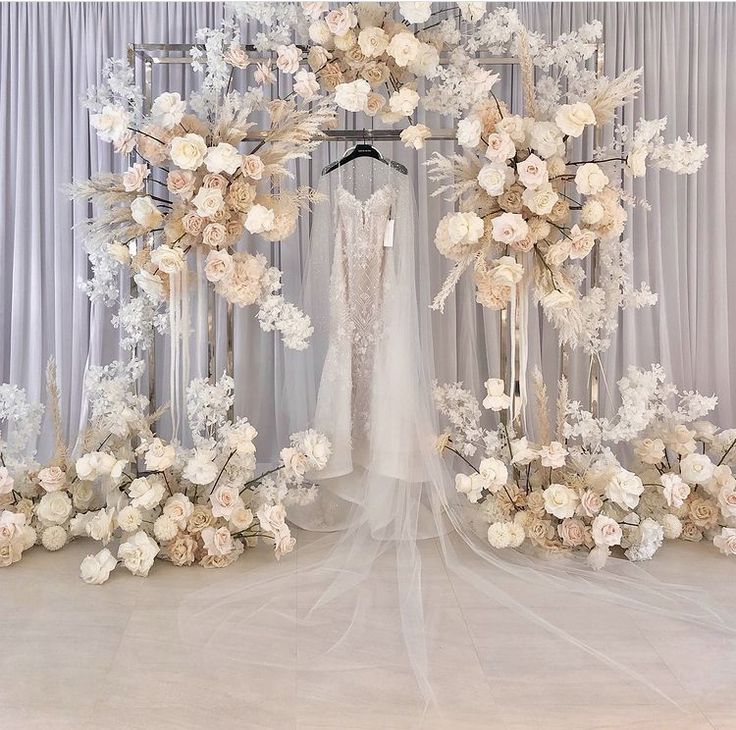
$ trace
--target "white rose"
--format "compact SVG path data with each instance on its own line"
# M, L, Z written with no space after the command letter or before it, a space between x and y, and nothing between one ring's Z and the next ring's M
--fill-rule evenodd
M164 92L153 101L151 109L151 116L153 124L166 129L170 129L180 123L186 110L186 102L182 100L179 93Z
M120 510L117 516L118 525L123 531L128 533L135 532L140 526L142 522L142 513L135 507L129 505Z
M111 142L115 142L123 137L127 131L128 121L128 115L122 107L113 105L105 105L101 112L90 116L90 122L92 127L97 130L98 136L104 141Z
M153 471L164 471L172 466L176 457L176 448L171 444L166 444L159 438L154 438L147 446L145 452L145 459L146 469Z
M204 272L208 281L215 283L224 279L233 271L233 261L231 255L225 250L210 251L205 261Z
M421 44L419 40L411 33L407 32L398 32L391 40L386 50L387 54L392 57L398 66L405 67L417 57L419 53Z
M89 537L106 545L112 538L115 527L114 510L111 508L99 510L86 524L86 532Z
M588 229L581 229L578 225L574 225L570 231L570 258L576 260L584 258L589 254L595 244L596 236L594 232Z
M172 274L180 271L185 267L185 262L183 250L179 248L172 248L165 243L152 251L151 256L151 261L158 269L167 274Z
M168 518L181 529L185 529L188 519L193 511L193 504L185 494L177 493L168 498L162 510L162 514Z
M127 490L133 507L145 510L150 510L158 506L165 492L165 487L161 480L155 478L139 477L131 482L128 486Z
M45 528L41 535L41 544L49 551L56 551L64 547L68 540L68 534L64 527L57 525Z
M313 100L318 96L320 88L319 83L315 74L309 71L303 69L294 74L294 92L306 102Z
M626 470L622 469L606 483L605 491L606 496L612 501L622 507L630 509L634 509L639 502L640 495L644 492L644 487L640 478L635 474Z
M663 494L667 503L671 507L680 508L691 492L689 485L685 483L679 475L670 473L660 475L660 481L663 487Z
M301 52L296 45L291 44L287 46L281 45L276 48L277 55L276 66L281 72L289 74L294 74L299 68L301 57Z
M564 238L554 244L550 245L544 257L544 259L549 266L555 268L560 267L569 256L571 249L571 243L569 239Z
M329 12L325 19L327 26L331 32L337 36L341 36L347 33L349 30L357 25L357 18L351 6L347 5Z
M80 481L71 487L72 499L74 507L79 510L88 510L95 501L95 491L89 482Z
M278 533L281 528L285 525L286 513L285 509L282 504L270 505L264 504L257 510L256 515L263 530L273 533Z
M707 444L712 444L719 429L716 425L710 422L701 420L691 424L691 428L695 433L695 438Z
M300 447L310 463L310 467L317 470L321 470L326 466L332 451L330 441L322 434L312 429L306 432L301 440Z
M275 219L275 214L273 210L262 205L258 204L254 204L249 210L246 216L244 223L245 228L252 234L263 233L269 231L274 227Z
M418 93L414 90L404 85L399 91L395 91L389 99L389 106L392 112L405 116L409 116L413 113L417 106L420 98Z
M208 148L204 161L205 166L210 173L216 173L225 172L231 175L235 173L241 163L242 157L234 146L224 142L221 142L215 147Z
M460 243L469 244L476 243L483 234L484 228L482 219L475 212L460 212L450 215L447 228L449 237L452 243L456 244Z
M225 62L237 68L243 69L247 67L249 63L249 57L247 52L238 44L233 42L224 55Z
M217 188L208 188L202 187L194 197L191 202L195 206L197 215L201 217L211 217L217 214L224 206L224 198L221 190Z
M236 486L222 484L217 486L210 496L210 501L212 505L212 513L214 517L222 517L229 519L234 510L244 506L243 501Z
M413 24L426 22L431 16L431 2L399 2L399 12L406 21Z
M546 512L560 519L568 518L574 516L579 499L575 491L564 485L560 484L552 484L543 491L544 505Z
M87 555L83 560L80 566L80 574L81 578L86 584L99 585L103 583L108 579L110 574L117 564L117 561L108 548L104 548L95 555Z
M689 483L697 485L702 484L708 481L713 477L715 466L707 455L692 453L684 457L680 463L680 472L683 479Z
M512 464L526 465L538 458L538 452L531 447L526 437L522 437L522 438L511 441L510 445L512 457Z
M477 503L481 497L484 486L485 486L483 478L478 474L469 475L461 474L457 474L455 478L455 486L458 493L465 494L470 503Z
M499 378L489 378L484 384L487 394L482 403L484 408L494 411L500 411L509 408L511 404L511 399L509 395L505 394L505 385L503 380Z
M514 157L516 153L516 149L514 143L509 135L503 132L494 132L488 136L485 157L494 162L503 163L507 160Z
M507 245L521 240L527 237L529 233L528 225L520 214L506 212L492 219L492 233L494 240Z
M559 199L558 195L553 189L549 182L536 188L526 188L522 194L522 201L528 209L537 215L544 216L549 214Z
M369 83L363 79L359 79L349 83L341 83L336 86L335 91L335 103L340 107L350 112L359 112L363 110L366 105L371 88Z
M114 241L108 243L106 247L108 253L113 260L122 265L128 265L131 259L130 250L127 245Z
M234 551L235 545L231 534L228 528L224 526L219 528L207 527L201 531L202 540L209 555L227 556Z
M288 526L284 526L275 536L274 550L276 559L279 560L282 556L291 552L294 548L297 540L291 536Z
M622 531L620 525L613 519L604 515L597 515L592 522L592 536L594 543L598 546L604 546L608 547L620 544L622 537Z
M736 529L723 527L721 533L713 538L713 545L724 554L729 556L736 555Z
M533 153L522 162L517 165L517 172L521 183L527 188L536 188L545 185L549 182L549 176L547 168L547 163Z
M210 449L198 448L194 453L185 466L183 473L184 478L194 484L202 485L206 485L212 482L216 477L218 472L218 468L214 461L214 454Z
M581 211L581 222L586 225L595 225L600 222L605 214L605 209L600 201L593 199L585 202Z
M534 122L531 129L530 140L531 147L536 150L541 157L546 158L557 156L564 156L565 152L565 147L560 130L553 122Z
M253 512L242 504L232 511L229 519L229 523L233 530L239 532L248 529L253 522L254 518Z
M479 465L479 473L487 489L494 494L502 489L506 484L508 480L508 470L505 464L500 460L496 458L489 457L482 460Z
M502 256L494 261L491 271L492 279L495 284L510 287L518 283L522 280L524 271L523 266L512 256Z
M171 141L170 154L172 161L179 167L186 170L196 170L202 163L207 152L207 147L204 139L199 135L192 133L188 133L180 137L176 137Z
M307 472L308 464L306 455L295 448L289 447L281 450L280 457L288 472L292 475L297 477L301 477Z
M149 296L155 302L163 301L165 297L165 291L162 279L157 275L145 270L143 270L134 275L134 280L139 289Z
M682 523L676 515L668 514L663 514L660 519L662 526L665 538L672 540L679 538L682 533Z
M423 149L425 145L425 141L431 137L431 129L423 124L416 124L408 127L401 132L400 139L406 147L411 148L416 150Z
M573 104L566 104L561 106L558 110L555 116L555 123L564 134L573 137L579 137L583 132L586 125L594 125L596 121L593 111L589 104L582 102L578 102Z
M478 182L480 186L487 193L492 196L499 196L513 183L514 179L513 169L505 163L491 163L483 166L478 174Z
M564 290L553 290L542 297L541 301L543 308L553 310L563 310L573 306L576 300L574 296L570 291Z
M130 204L131 215L134 221L144 228L151 229L159 227L163 219L163 215L157 208L152 198L145 196L141 196L134 199Z
M609 182L609 179L598 165L594 163L586 163L578 168L575 178L575 182L577 190L580 194L589 195L593 195L601 192Z
M45 494L36 506L36 513L40 521L46 526L63 524L70 517L73 508L71 499L67 493L63 491L56 491Z
M527 146L526 139L533 120L524 118L517 115L510 115L502 118L496 124L496 130L508 134L517 147L522 147Z
M378 27L370 27L362 29L358 36L358 44L363 54L369 58L378 57L382 55L388 46L389 40L388 36L384 30Z
M122 180L123 186L126 192L135 192L142 189L146 180L151 172L146 164L134 163L122 176Z
M42 469L38 474L39 483L46 492L51 492L65 489L66 485L66 474L61 468L54 466ZM2 475L0 472L0 493L3 493L2 484Z
M157 543L144 532L140 531L119 546L117 556L122 561L124 566L134 575L146 577L147 576L160 549Z
M539 451L542 466L555 469L562 468L565 464L568 451L559 441L552 441L546 446L542 446Z
M728 519L736 518L736 486L730 485L722 488L718 494L718 503L723 516Z
M478 118L471 117L462 119L458 122L456 135L458 142L462 147L469 148L476 148L480 142L481 138L482 125Z

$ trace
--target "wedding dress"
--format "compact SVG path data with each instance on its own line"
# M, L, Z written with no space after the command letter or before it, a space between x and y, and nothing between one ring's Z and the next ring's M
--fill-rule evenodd
M642 609L661 618L687 620L705 630L721 624L695 591L659 582L635 564L611 560L605 571L594 573L576 555L546 559L519 551L495 551L471 524L468 501L455 491L452 467L433 445L440 430L431 397L433 351L429 306L428 243L414 238L415 209L411 181L379 160L359 158L322 178L319 189L325 201L316 206L303 283L303 305L315 328L309 351L289 356L285 378L291 431L313 426L329 436L334 450L326 470L319 474L319 496L311 505L288 505L289 518L299 527L297 553L278 564L244 568L225 581L196 592L181 608L182 631L206 647L235 646L229 659L239 668L295 672L298 678L313 678L328 699L332 683L342 689L331 700L345 699L345 679L360 671L355 701L385 691L387 678L405 695L418 686L417 703L452 702L445 689L462 668L448 661L447 646L467 628L447 625L444 594L461 583L480 607L524 621L547 636L544 646L549 655L572 650L594 656L610 671L622 672L656 693L664 691L610 649L610 611L621 611L613 626L624 635L625 611ZM422 563L430 561L450 577L443 587L422 579ZM585 622L567 622L562 608L572 601L585 608ZM203 651L206 661L222 662L222 653ZM501 629L489 642L504 639Z

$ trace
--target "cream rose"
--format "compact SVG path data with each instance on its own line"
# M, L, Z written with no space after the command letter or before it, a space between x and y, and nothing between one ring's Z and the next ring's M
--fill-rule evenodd
M511 286L520 282L523 277L524 268L513 256L503 256L495 260L491 272L492 278L494 282L507 286Z
M574 225L570 231L570 235L571 241L569 257L574 260L582 259L587 256L595 245L596 237L595 233L588 229L581 229L578 225Z
M92 585L99 585L107 581L111 572L117 566L117 561L108 548L104 548L95 555L87 555L82 561L80 567L80 577L86 583Z
M494 162L503 163L507 160L514 157L516 153L516 149L514 144L509 135L503 132L494 132L487 137L487 148L485 154L486 158Z
M224 206L224 198L221 190L214 188L206 188L202 187L192 200L192 204L195 206L197 215L203 218L212 217L216 215Z
M193 511L193 504L185 494L177 493L168 498L162 510L162 514L172 521L178 528L184 530Z
M228 520L234 510L244 506L243 501L236 486L224 484L219 484L210 495L211 508L213 517L223 517Z
M575 491L564 485L560 484L552 484L543 491L544 505L546 512L560 519L568 518L572 517L579 502L579 499Z
M678 474L668 474L660 475L660 481L663 488L663 495L668 505L672 507L681 508L684 502L690 494L690 487Z
M145 270L142 270L134 276L134 280L139 289L147 294L153 301L162 301L165 297L165 290L162 279L157 275Z
M565 518L557 527L557 531L564 545L570 547L579 547L585 543L585 526L581 519L573 518Z
M522 195L522 201L529 210L539 216L549 215L559 198L549 182L538 187L525 189Z
M141 226L149 230L159 227L163 219L163 214L157 209L153 199L145 195L134 199L130 205L132 219Z
M634 509L639 502L640 495L644 492L644 487L640 478L635 474L626 470L622 469L608 481L605 487L605 494L612 501L622 507L629 509Z
M153 250L151 254L151 261L158 269L167 274L173 274L182 270L185 266L185 262L183 250L179 248L172 248L164 244Z
M232 258L227 251L222 250L220 251L210 251L205 262L204 271L207 280L214 283L218 282L227 277L233 271L233 263Z
M172 194L176 195L185 200L191 199L194 191L195 175L189 170L173 170L167 174L167 188Z
M723 527L721 533L713 538L713 543L716 548L724 554L731 556L736 555L736 529Z
M126 192L136 192L143 188L146 178L148 178L150 171L147 165L139 163L134 163L122 176L122 180L123 186Z
M384 30L378 27L370 27L362 29L358 35L358 44L363 54L369 58L373 58L381 56L385 51L389 42L388 36Z
M697 485L702 484L710 480L713 476L715 466L707 455L692 453L684 457L680 463L680 472L683 479L688 483Z
M582 102L578 102L573 104L564 104L558 110L555 116L555 123L564 134L573 137L579 137L583 132L586 125L594 125L596 121L593 111L589 104Z
M492 219L492 233L494 240L507 245L523 239L528 235L529 231L527 223L520 214L506 212Z
M154 101L151 108L151 117L154 124L165 129L171 129L181 122L186 110L186 102L182 100L180 94L175 92L165 92L158 96Z
M581 194L588 195L594 195L601 192L609 182L609 178L596 163L587 163L579 167L574 179L577 191Z
M36 508L36 513L42 524L46 526L63 524L71 515L73 507L72 502L68 494L64 491L53 491L45 494L39 502Z
M597 493L587 490L580 496L580 504L578 508L579 513L586 517L592 518L599 513L603 506L603 500Z
M404 19L409 23L414 24L426 22L431 16L432 11L431 6L432 2L399 2L399 11Z
M592 522L592 537L596 546L606 546L608 547L620 544L622 537L622 531L620 525L613 519L604 515L597 515Z
M158 506L165 492L165 486L159 479L144 477L140 477L133 480L128 486L127 490L131 500L131 505L136 508L146 510L150 510Z
M208 148L207 152L204 158L204 163L207 169L211 173L216 173L225 172L231 175L235 173L241 163L242 157L234 146L224 142L221 142L215 147Z
M425 144L425 141L431 137L431 129L423 124L416 124L408 127L401 132L400 138L406 147L418 150L424 148Z
M405 116L409 116L413 113L417 106L419 101L419 95L414 89L404 86L399 91L395 91L391 96L389 100L389 106L392 112Z
M378 93L370 92L367 96L364 112L369 116L374 116L384 108L386 101L384 97Z
M320 88L319 83L315 74L309 71L303 69L298 71L294 76L294 92L306 102L311 101L318 96Z
M246 68L249 62L249 57L247 52L237 43L232 43L229 47L224 56L225 62L237 68L243 69Z
M195 170L200 167L207 152L207 147L205 141L200 135L192 133L188 133L182 136L173 138L170 145L170 155L173 162L179 167L186 170Z
M42 469L38 474L38 479L41 486L46 492L52 492L62 490L66 488L66 474L61 468L54 466ZM2 475L0 475L0 483L2 482ZM0 484L0 493L3 491Z
M480 186L489 195L494 196L498 196L502 194L506 188L513 184L514 176L512 168L504 163L491 163L483 166L478 174L478 182Z
M276 50L277 54L276 67L283 73L294 74L299 68L301 57L301 52L296 45L291 44L287 46L283 45L278 46Z
M549 178L547 167L547 163L533 153L522 162L517 165L517 172L520 182L527 188L534 189L548 184Z
M345 35L350 30L357 25L357 17L354 12L352 6L348 5L329 12L325 19L326 24L330 32L337 36Z
M350 112L360 112L365 108L368 95L370 92L370 84L362 78L349 83L341 83L336 86L335 91L335 103L340 107Z
M393 58L396 64L401 67L405 67L416 58L420 50L421 43L412 33L406 32L400 32L392 37L386 49L386 53Z
M255 204L249 209L244 222L245 227L250 233L255 234L266 232L273 228L275 220L275 214L273 210L264 206L259 204Z
M539 155L545 159L556 156L564 156L565 151L565 147L560 130L554 123L541 121L543 122L534 122L531 127L530 142L532 148L537 151Z

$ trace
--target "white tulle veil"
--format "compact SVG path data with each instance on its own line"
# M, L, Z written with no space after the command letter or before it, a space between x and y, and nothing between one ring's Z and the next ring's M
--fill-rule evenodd
M361 157L322 177L319 188L325 200L314 208L302 301L315 326L311 349L288 357L285 384L291 431L310 426L326 431L333 442L334 461L320 478L320 497L305 507L289 506L289 516L299 528L297 551L277 564L250 565L247 555L224 579L186 599L179 617L185 631L201 638L204 662L228 662L240 672L292 674L327 702L335 679L345 693L346 677L354 677L355 698L378 698L381 692L413 693L418 703L449 704L442 682L446 672L463 671L453 665L453 627L446 622L446 591L468 591L480 607L509 613L545 635L544 652L580 651L596 657L613 672L623 672L651 690L671 695L610 646L611 615L622 633L632 613L646 612L663 620L686 620L693 631L729 631L697 590L658 581L638 565L611 559L603 572L595 573L575 556L544 557L517 551L496 551L473 528L466 499L454 491L453 466L433 446L440 430L431 397L433 352L428 266L429 242L414 240L415 207L411 180L382 161ZM357 455L352 453L350 399L334 395L350 385L349 371L327 389L330 398L324 400L326 369L335 375L335 360L350 371L350 360L344 351L331 351L331 318L334 314L335 245L341 195L348 194L358 216L382 190L390 190L395 231L392 246L384 249L380 333L374 359L368 448ZM566 620L565 610L572 603L586 606L586 625ZM432 574L448 577L440 584L426 579L422 564L434 563ZM503 640L501 622L498 636L486 637L492 656L494 639Z

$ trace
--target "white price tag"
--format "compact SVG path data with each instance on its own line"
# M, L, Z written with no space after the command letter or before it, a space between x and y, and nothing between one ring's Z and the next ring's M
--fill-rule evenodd
M393 247L394 237L394 219L389 219L385 228L383 246L386 248Z

